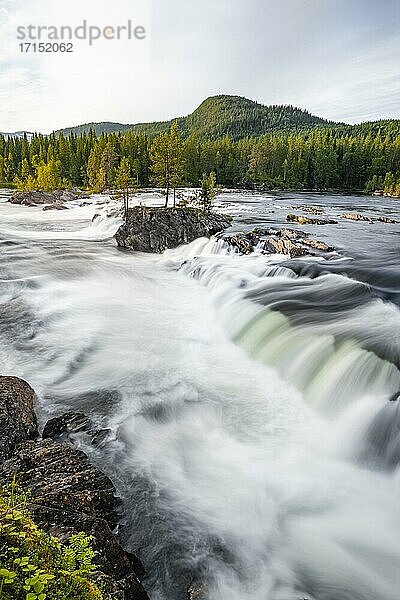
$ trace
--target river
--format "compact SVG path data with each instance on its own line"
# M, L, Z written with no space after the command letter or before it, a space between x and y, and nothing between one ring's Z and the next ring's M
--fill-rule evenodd
M333 245L337 251L324 257L291 258L257 253L245 257L234 253L222 241L202 239L157 257L119 250L112 237L122 220L105 214L116 204L105 196L93 196L85 206L70 202L68 210L50 211L8 204L6 192L0 192L0 361L2 373L24 377L38 393L40 422L71 409L84 412L109 433L102 448L82 446L113 480L122 499L120 534L125 546L141 558L148 574L144 583L153 600L183 600L191 580L207 583L207 600L397 600L400 587L400 417L397 396L400 389L400 225L339 220L337 225L303 226L312 236ZM400 200L359 196L276 193L264 194L230 192L218 197L218 209L234 216L231 231L285 225L285 215L299 205L321 206L326 217L337 219L343 211L400 218ZM159 198L149 193L140 197L143 202L156 204Z

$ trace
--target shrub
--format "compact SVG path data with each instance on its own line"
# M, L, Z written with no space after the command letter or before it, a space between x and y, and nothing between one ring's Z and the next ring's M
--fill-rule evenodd
M103 597L98 587L89 579L96 567L93 562L95 553L91 546L91 538L82 533L72 535L67 544L62 545L59 540L37 527L26 508L30 495L19 489L14 482L9 487L0 489L0 599L5 600L102 600Z

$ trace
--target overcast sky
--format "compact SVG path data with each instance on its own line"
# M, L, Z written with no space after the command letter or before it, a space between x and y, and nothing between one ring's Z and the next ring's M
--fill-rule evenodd
M30 130L47 133L58 128L93 121L114 121L128 123L167 119L189 113L206 97L221 93L242 95L266 104L293 104L326 118L353 123L371 119L400 116L400 0L111 0L0 0L0 131ZM133 25L144 25L147 31L147 40L105 40L96 42L90 48L82 41L74 43L74 52L69 54L21 53L15 28L30 25L80 25L85 18L92 25L124 25L129 18Z

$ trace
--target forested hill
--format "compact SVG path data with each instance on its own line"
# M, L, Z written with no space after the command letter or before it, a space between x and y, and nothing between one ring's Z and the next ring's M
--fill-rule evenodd
M280 105L266 106L243 97L235 96L220 95L209 98L202 103L192 114L169 121L130 125L110 122L90 123L60 130L56 132L68 135L72 132L78 135L84 132L88 133L91 129L98 135L105 133L133 131L135 133L144 133L151 136L170 129L172 123L176 120L185 137L195 133L198 137L213 140L227 135L236 140L252 136L258 136L276 131L297 131L324 126L334 126L338 124L313 115L306 111L289 105Z

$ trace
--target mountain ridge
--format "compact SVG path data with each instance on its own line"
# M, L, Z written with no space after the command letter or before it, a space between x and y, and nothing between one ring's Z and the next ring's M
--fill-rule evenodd
M234 139L239 139L250 136L258 136L275 131L299 130L309 128L343 125L347 124L333 121L316 116L305 110L289 105L265 105L241 96L229 95L218 95L207 98L189 115L168 120L143 123L129 124L108 121L87 123L60 129L52 132L56 135L64 135L89 133L92 129L97 136L103 133L124 133L129 130L135 133L143 133L153 136L169 129L173 122L177 122L184 135L188 136L194 133L201 137L213 139L229 135Z

